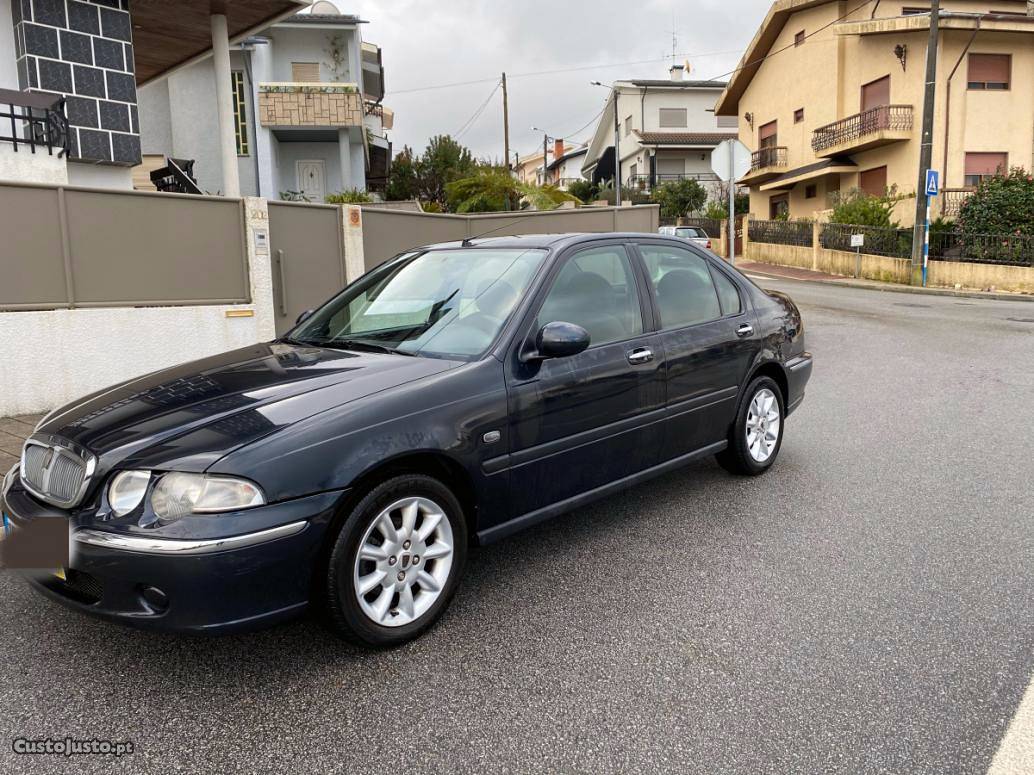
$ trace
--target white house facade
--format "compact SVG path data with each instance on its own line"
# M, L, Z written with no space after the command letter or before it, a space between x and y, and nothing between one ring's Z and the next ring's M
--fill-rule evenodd
M392 127L393 113L382 105L384 82L380 48L361 39L361 18L336 13L324 2L311 13L294 15L247 38L229 52L235 149L234 159L243 195L321 202L330 194L350 189L376 189L385 183L392 149L386 132ZM196 111L195 105L211 103L215 81L213 60L199 61L139 90L142 151L146 165L160 166L166 157L193 162L192 173L200 190L216 194L221 184L222 153L217 132L217 117L210 111Z
M611 94L583 160L581 170L584 175L595 182L609 181L615 177L614 144L616 110L621 184L634 189L648 191L659 183L670 180L693 179L710 189L717 181L710 164L711 151L723 140L736 137L736 118L715 117L714 106L726 83L718 81L697 81L684 79L682 65L672 66L668 80L621 80L612 85Z

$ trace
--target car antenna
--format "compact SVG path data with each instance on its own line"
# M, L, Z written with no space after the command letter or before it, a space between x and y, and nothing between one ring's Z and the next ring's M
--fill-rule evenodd
M523 218L518 218L507 222L497 227L475 235L464 238L460 244L464 247L470 247L472 244L472 240L491 234L523 220Z

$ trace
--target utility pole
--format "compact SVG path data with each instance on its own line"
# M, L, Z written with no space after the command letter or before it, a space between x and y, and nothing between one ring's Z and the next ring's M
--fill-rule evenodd
M614 110L614 151L615 173L615 202L616 206L622 206L621 178L620 145L620 128L618 112L618 93L617 89L612 87Z
M501 79L503 106L504 142L504 161L509 173L509 128L508 105L508 98L506 76L504 71ZM506 209L510 211L510 198L508 193L506 197Z
M932 0L930 13L928 45L926 54L925 85L923 104L922 128L919 167L917 176L915 222L913 236L911 267L911 285L925 285L925 265L928 248L929 210L929 198L926 193L926 176L932 162L932 150L936 84L936 75L939 35L939 0Z
M548 134L544 133L543 138L543 161L541 185L545 185L546 183L548 148L548 144L549 138Z

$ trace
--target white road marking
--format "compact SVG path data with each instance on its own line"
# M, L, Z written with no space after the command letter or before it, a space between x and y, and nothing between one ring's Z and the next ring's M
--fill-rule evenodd
M987 775L1029 775L1034 772L1034 680L1033 678L1026 691L1018 709L1004 736L988 771Z

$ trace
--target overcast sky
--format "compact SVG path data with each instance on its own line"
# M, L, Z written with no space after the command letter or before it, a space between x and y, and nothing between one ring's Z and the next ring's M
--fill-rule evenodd
M764 0L587 0L546 2L542 0L334 0L343 13L355 13L368 22L363 29L363 39L382 46L387 94L383 103L395 110L395 124L391 136L396 153L407 144L420 151L433 134L456 134L486 100L504 70L508 74L511 152L527 153L541 144L541 133L532 132L532 125L572 140L589 139L608 92L588 84L594 79L607 83L624 78L666 78L671 61L673 22L678 32L678 61L690 60L693 78L708 79L732 70L770 5ZM502 158L502 96L497 90L478 119L458 138L480 157ZM587 68L571 72L523 77L519 74L572 68ZM481 79L487 82L439 89L424 88Z

